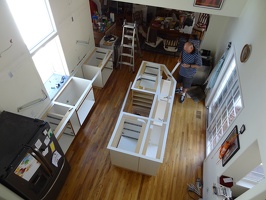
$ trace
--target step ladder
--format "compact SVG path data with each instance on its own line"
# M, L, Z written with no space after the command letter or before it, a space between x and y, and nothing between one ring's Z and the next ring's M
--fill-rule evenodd
M124 19L122 36L120 48L120 57L119 61L120 67L121 69L121 65L127 65L131 67L132 72L134 72L134 56L136 50L139 54L141 58L141 52L140 45L139 41L137 25L135 21L135 23L130 23L125 21ZM137 47L137 49L134 48Z

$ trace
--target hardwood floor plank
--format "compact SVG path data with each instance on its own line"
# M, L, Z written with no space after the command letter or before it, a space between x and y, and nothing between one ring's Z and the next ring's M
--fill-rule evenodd
M94 88L95 97L96 101L95 105L66 154L71 166L71 170L66 182L57 199L60 200L115 200L125 199L130 200L149 200L153 199L164 200L174 199L181 200L192 199L188 196L187 189L187 183L195 183L197 177L202 179L202 166L205 154L205 131L206 117L204 103L200 102L196 103L191 99L187 98L183 104L179 104L179 94L175 96L165 153L164 161L159 170L157 176L152 177L116 167L111 164L109 152L107 146L115 126L129 85L134 79L142 60L166 64L170 71L174 68L177 59L175 57L151 53L142 51L143 58L137 58L136 61L135 73L130 73L128 67L124 66L114 70L105 87L101 89ZM194 193L190 195L197 197Z

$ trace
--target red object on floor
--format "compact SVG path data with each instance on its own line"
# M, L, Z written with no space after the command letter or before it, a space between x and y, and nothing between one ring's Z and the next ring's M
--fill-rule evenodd
M222 175L221 177L220 175L220 184L226 187L231 188L233 185L233 178L226 176ZM224 179L232 179L232 181L230 182L224 181Z

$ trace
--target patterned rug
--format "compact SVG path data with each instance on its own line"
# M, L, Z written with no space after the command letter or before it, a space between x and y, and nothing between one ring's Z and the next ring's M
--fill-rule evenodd
M206 95L205 94L203 89L201 88L203 87L198 86L194 86L188 90L187 93L193 100L194 102L198 102L204 100Z

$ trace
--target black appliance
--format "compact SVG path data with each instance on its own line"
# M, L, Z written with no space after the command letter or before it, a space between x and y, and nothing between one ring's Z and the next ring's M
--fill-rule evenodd
M27 117L5 111L0 113L0 183L20 196L25 199L34 200L52 200L56 198L61 189L70 170L69 164L65 157L63 152L48 123L42 120Z

